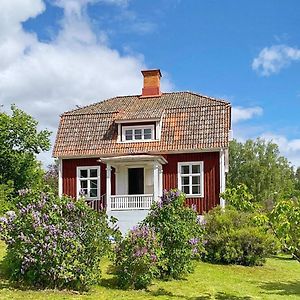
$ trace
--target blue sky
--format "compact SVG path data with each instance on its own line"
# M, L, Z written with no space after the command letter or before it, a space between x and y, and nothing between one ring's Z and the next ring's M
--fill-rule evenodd
M41 126L56 131L59 114L78 105L83 105L121 94L140 93L142 81L139 71L143 68L161 68L164 77L163 86L165 90L189 90L230 101L233 106L233 121L234 137L240 140L259 137L272 139L279 144L282 153L295 165L300 165L300 30L300 1L282 1L238 1L154 0L150 1L136 0L60 0L53 1L31 0L5 0L2 13L11 17L0 21L0 47L12 54L4 56L8 61L0 66L0 95L7 108L12 101L39 119ZM47 163L51 159L48 152L40 158Z

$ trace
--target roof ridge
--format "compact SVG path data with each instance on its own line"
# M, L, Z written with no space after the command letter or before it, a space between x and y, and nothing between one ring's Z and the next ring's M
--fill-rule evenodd
M119 95L121 96L117 96L111 97L107 99L102 100L80 107L64 112L62 115L74 113L79 110L95 106L101 103L104 103L110 101L114 99L125 98L130 98L139 97L142 95ZM206 99L215 101L219 102L223 104L231 104L227 101L222 99L219 99L205 95L190 91L173 91L171 92L163 92L162 95L171 94L189 94L194 96L201 97ZM142 98L145 99L149 99L147 98ZM112 113L114 112L110 112L108 113ZM78 116L80 114L79 112Z

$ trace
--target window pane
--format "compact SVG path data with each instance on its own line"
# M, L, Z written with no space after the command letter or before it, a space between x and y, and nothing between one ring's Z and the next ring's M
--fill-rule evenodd
M151 133L149 134L144 134L144 138L145 140L148 139L152 139L152 137Z
M91 188L90 191L90 197L97 197L98 195L98 190L95 188Z
M196 174L194 173L200 173L200 165L192 165L192 173Z
M134 133L135 139L140 139L138 140L142 139L142 130L140 129L135 129Z
M91 180L90 183L90 188L97 188L97 180Z
M192 186L192 194L200 194L200 186L198 185L196 186Z
M189 185L189 178L187 175L186 177L182 177L182 185Z
M90 177L97 177L98 173L97 171L99 170L96 169L90 169Z
M125 139L128 140L132 140L133 138L133 132L130 128L130 130L125 130Z
M148 129L144 129L144 139L151 139L152 137L152 129L150 128L146 128Z
M189 186L182 186L182 190L185 194L189 194Z
M200 182L200 176L193 176L192 179L192 184L198 184L199 186Z
M87 180L81 180L80 182L80 186L82 189L87 188Z
M80 170L80 178L87 178L88 176L88 170Z
M189 174L189 166L187 165L185 166L181 166L181 174Z

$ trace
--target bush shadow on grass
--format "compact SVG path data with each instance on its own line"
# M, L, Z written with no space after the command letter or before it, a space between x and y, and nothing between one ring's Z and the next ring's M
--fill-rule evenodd
M287 295L285 296L291 295L295 295L300 296L300 281L289 281L285 282L266 282L259 285L260 288L266 290L265 294L266 293L268 294Z
M249 296L236 296L228 293L222 292L218 292L217 294L213 295L207 294L209 293L204 293L203 295L195 296L189 296L179 295L173 294L173 293L162 288L157 289L159 290L152 291L148 291L151 296L166 296L169 298L173 298L171 297L177 298L181 298L187 300L208 300L212 299L223 300L249 300L253 299Z

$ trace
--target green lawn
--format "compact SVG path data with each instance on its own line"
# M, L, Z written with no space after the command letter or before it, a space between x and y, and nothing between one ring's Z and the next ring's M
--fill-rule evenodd
M13 287L3 276L0 269L0 299L45 299L49 300L58 299L93 299L97 300L106 299L154 299L158 300L165 299L199 300L204 299L230 299L235 300L258 299L300 299L300 264L288 257L277 257L268 260L266 265L262 267L225 266L202 263L196 263L195 273L188 276L185 280L164 282L157 281L150 287L148 291L125 291L119 290L114 287L114 283L113 276L106 273L109 263L107 260L103 267L103 276L102 285L93 287L89 293L82 294L78 294L66 291L58 291L48 290L38 291ZM0 260L2 260L5 250L3 243L0 243Z

